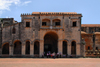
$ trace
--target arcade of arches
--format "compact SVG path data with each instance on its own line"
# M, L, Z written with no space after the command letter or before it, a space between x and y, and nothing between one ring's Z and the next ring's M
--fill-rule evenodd
M4 54L9 55L27 55L32 56L30 55L37 56L41 56L45 51L45 53L49 52L54 53L52 52L58 53L58 52L64 55L76 55L77 54L76 51L77 51L76 48L76 42L74 41L71 42L69 46L69 44L67 40L59 40L58 35L57 34L53 32L51 32L47 33L44 37L44 40L41 42L45 42L43 43L40 42L42 41L34 41L34 45L31 44L30 41L26 41L24 46L21 41L15 41L13 46L10 46L9 43L6 43L2 45L2 55L6 55Z

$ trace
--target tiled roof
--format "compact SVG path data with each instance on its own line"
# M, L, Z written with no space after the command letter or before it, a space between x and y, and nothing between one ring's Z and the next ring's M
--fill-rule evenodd
M32 12L32 14L59 14L57 13L62 14L78 14L75 12Z
M82 31L81 30L81 34L88 34L86 32Z
M100 27L100 24L81 24L81 27Z
M95 34L100 34L100 32L95 32Z

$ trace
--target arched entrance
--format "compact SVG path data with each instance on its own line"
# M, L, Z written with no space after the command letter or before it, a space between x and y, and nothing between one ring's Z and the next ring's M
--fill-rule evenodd
M57 34L53 32L51 32L47 33L44 37L44 51L46 55L48 52L53 53L53 52L57 53L58 51L58 44L57 46L58 42L58 38Z
M26 49L25 53L28 54L30 54L30 41L26 41Z
M40 45L38 41L35 41L34 44L34 54L39 55L39 49Z
M14 54L21 54L21 46L22 46L20 41L16 41L14 44Z
M63 41L63 54L67 55L67 42L65 41Z
M71 53L72 55L76 55L76 42L74 41L72 41L71 46Z
M5 43L2 47L2 54L9 54L9 43Z

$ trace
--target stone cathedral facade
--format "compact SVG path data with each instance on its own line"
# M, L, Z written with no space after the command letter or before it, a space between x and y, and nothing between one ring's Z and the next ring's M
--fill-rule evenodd
M75 12L34 12L31 14L21 14L21 22L14 21L14 19L12 18L1 18L0 25L0 56L8 56L6 57L12 56L16 56L33 57L41 57L43 54L48 52L49 51L51 53L55 52L56 53L60 53L63 57L63 55L77 57L85 56L85 45L89 45L85 42L83 44L82 39L82 37L84 38L83 40L85 41L87 40L84 40L87 35L83 32L82 33L81 28L84 32L83 27L84 29L84 24L82 28L81 26L81 20L82 14L79 14ZM86 49L88 50L87 47Z

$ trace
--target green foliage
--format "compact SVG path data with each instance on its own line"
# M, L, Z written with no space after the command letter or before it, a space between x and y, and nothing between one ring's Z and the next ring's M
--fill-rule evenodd
M96 57L99 58L99 56Z
M3 20L4 19L0 18L0 21L3 22Z
M85 41L80 42L84 45L85 45Z

